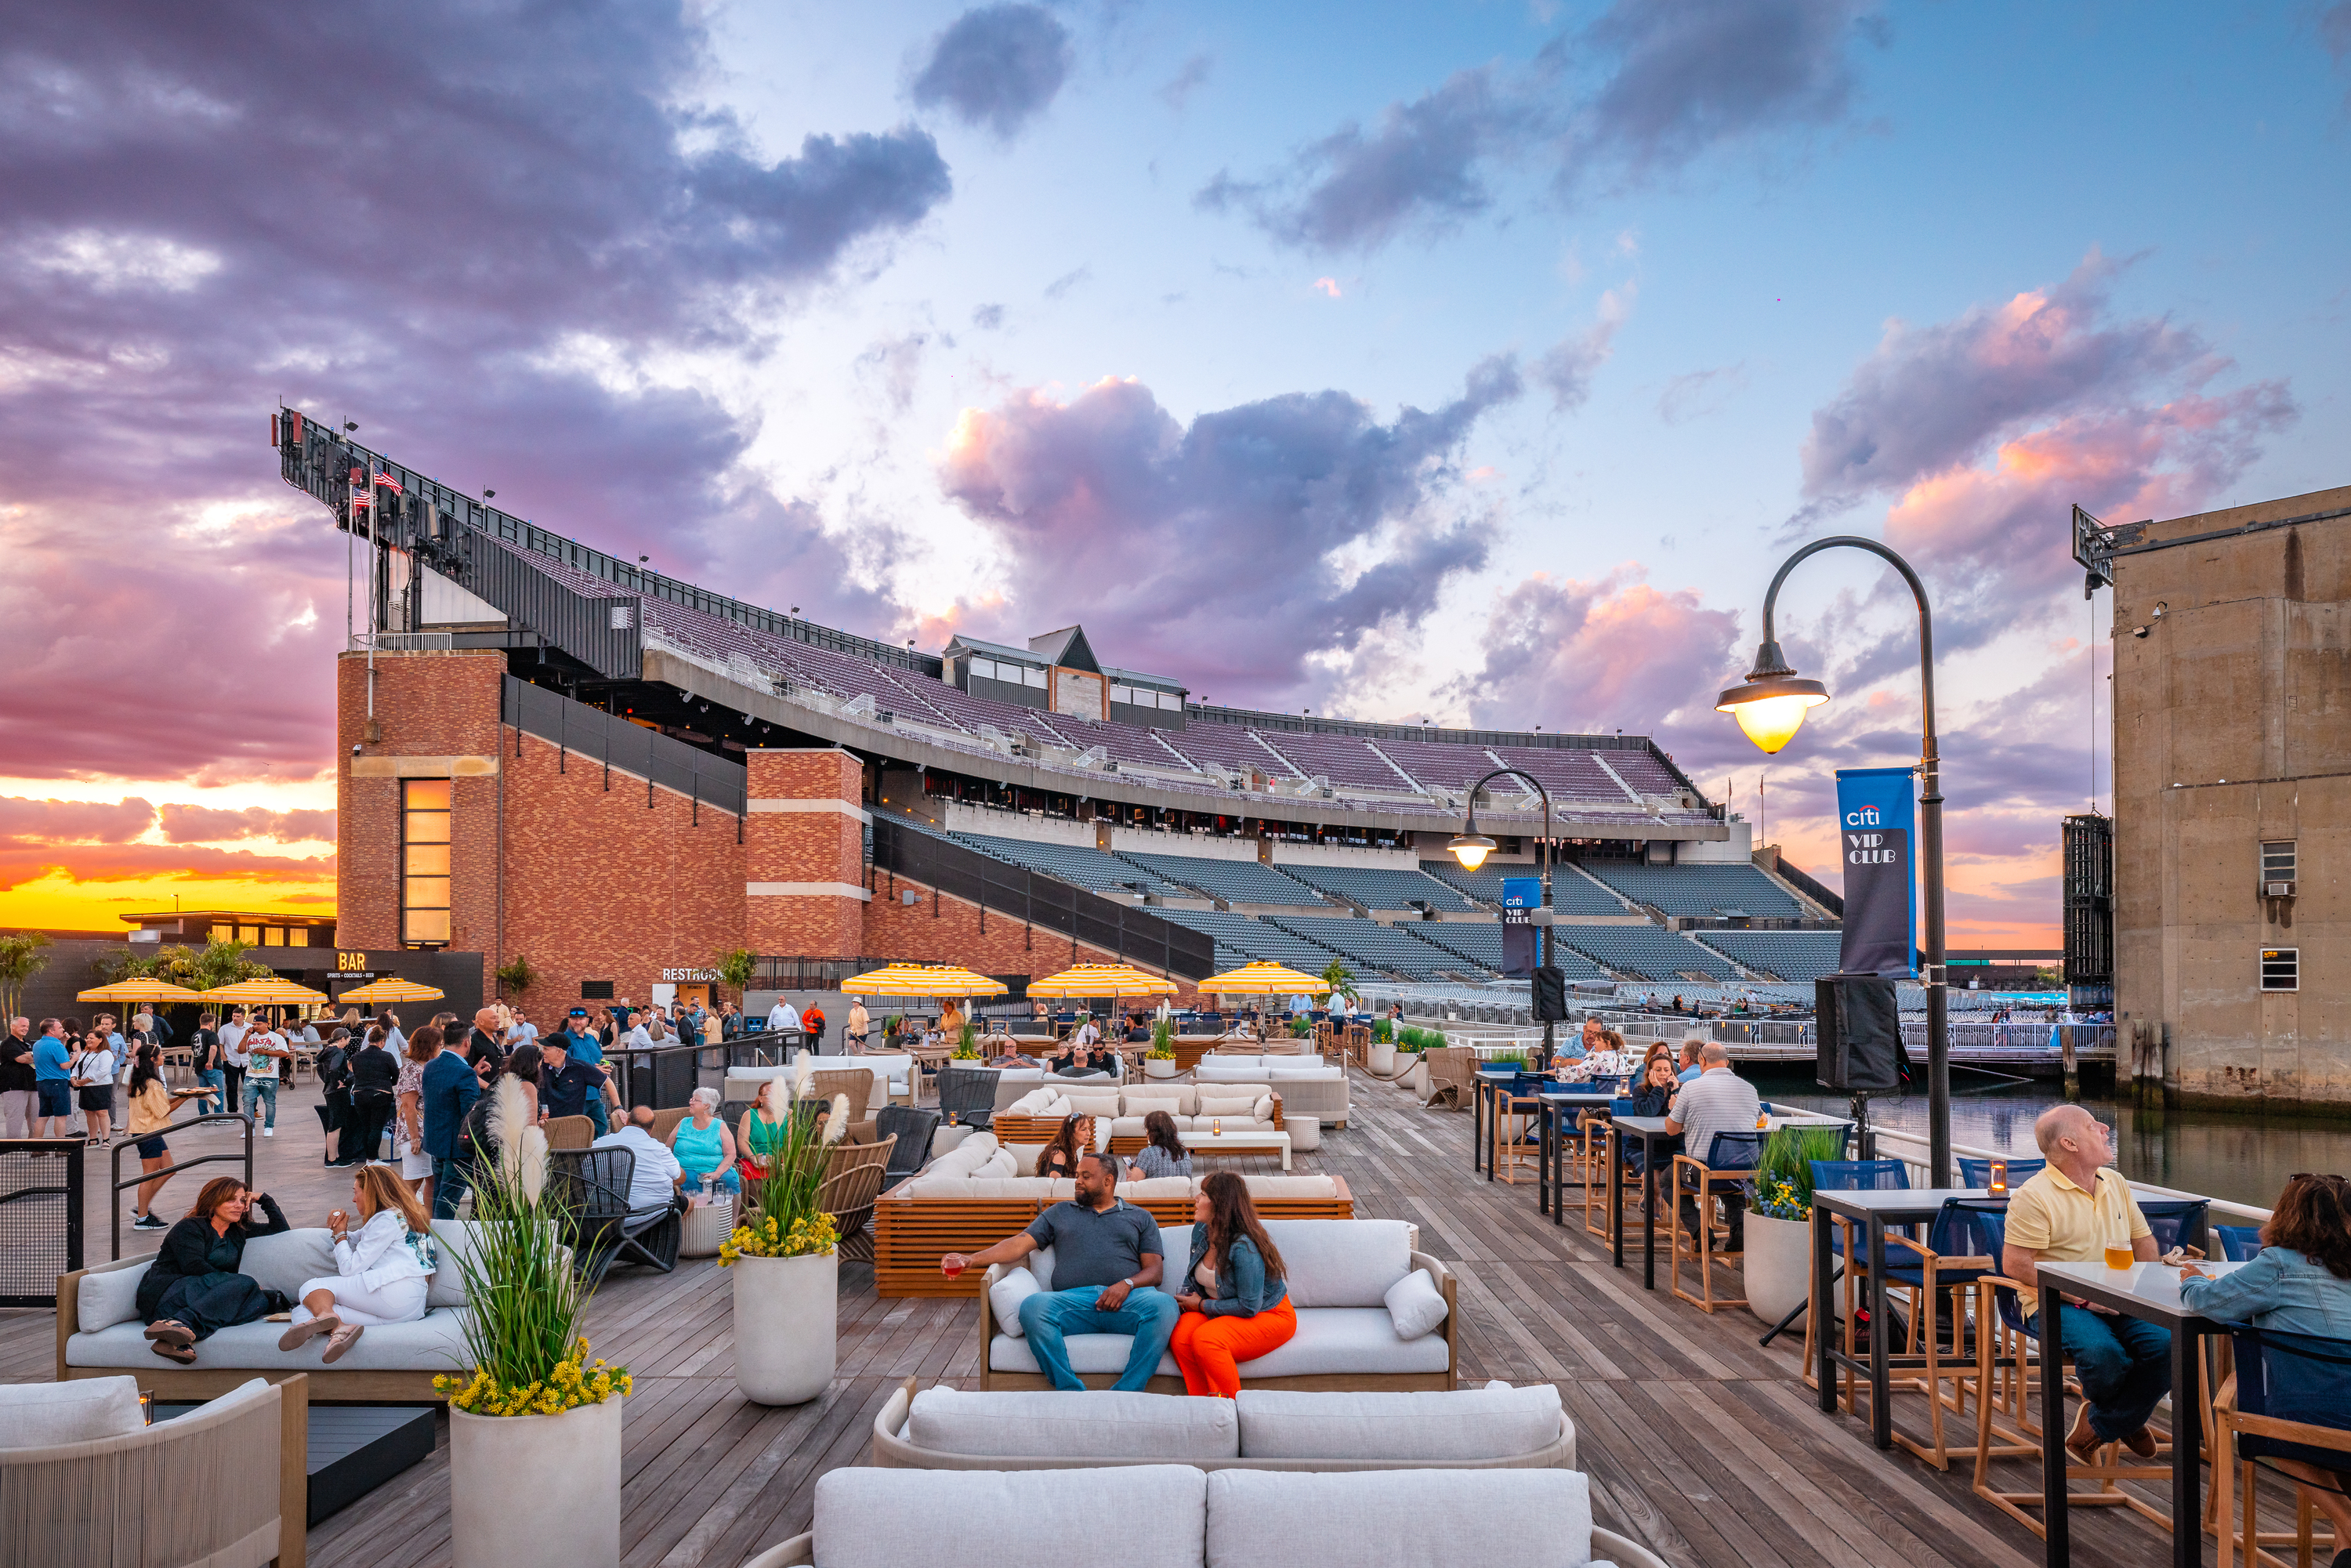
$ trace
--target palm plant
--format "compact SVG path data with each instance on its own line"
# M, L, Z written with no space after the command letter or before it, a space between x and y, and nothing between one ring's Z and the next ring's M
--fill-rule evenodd
M1355 976L1343 960L1333 959L1321 973L1320 977L1334 994L1343 995L1352 1003L1359 1003L1362 998L1354 985Z
M1162 1019L1155 1021L1151 1027L1151 1049L1148 1054L1151 1058L1160 1060L1173 1060L1175 1053L1174 1049L1175 1029L1173 1020Z
M738 948L725 955L715 967L721 982L739 994L747 992L756 972L757 962L755 955L748 948Z
M519 955L496 968L495 977L503 990L520 1000L538 978L537 972L525 956Z
M13 1017L20 1005L23 988L48 960L40 950L51 946L51 938L37 931L0 937L0 1016Z

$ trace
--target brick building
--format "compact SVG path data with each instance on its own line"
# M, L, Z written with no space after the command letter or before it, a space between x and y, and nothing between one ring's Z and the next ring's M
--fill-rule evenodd
M1099 946L1023 911L1018 892L966 895L869 858L877 763L839 747L742 748L740 764L515 678L502 650L348 653L339 664L339 946L347 949L436 948L479 955L485 996L497 994L496 970L519 956L536 972L523 1006L535 1016L590 996L650 997L655 983L708 970L737 948L764 958L953 962L998 977L1042 977L1077 962L1124 959L1163 970L1127 939ZM1150 916L1108 904L1088 915L1147 939ZM1061 888L1054 905L1099 901Z

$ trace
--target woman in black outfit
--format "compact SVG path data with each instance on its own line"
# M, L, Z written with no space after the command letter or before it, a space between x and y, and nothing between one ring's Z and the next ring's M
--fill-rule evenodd
M1093 1148L1094 1127L1092 1116L1066 1116L1052 1138L1039 1154L1034 1174L1040 1176L1073 1178L1081 1155Z
M344 1151L359 1164L374 1160L379 1154L381 1136L392 1115L401 1064L385 1045L386 1035L381 1026L370 1026L363 1043L350 1057L354 1134L345 1140Z
M324 1162L328 1166L345 1166L360 1163L354 1134L356 1130L352 1111L350 1059L351 1040L347 1031L338 1029L317 1057L317 1069L323 1093L323 1125L326 1132L336 1134L335 1155Z
M137 1290L138 1311L151 1323L145 1333L156 1354L186 1365L196 1360L193 1345L224 1327L262 1320L274 1309L271 1301L254 1279L238 1272L246 1242L252 1237L281 1233L291 1228L276 1203L267 1194L251 1194L236 1177L221 1177L206 1184L188 1215L172 1226ZM249 1212L257 1204L267 1222L255 1225Z

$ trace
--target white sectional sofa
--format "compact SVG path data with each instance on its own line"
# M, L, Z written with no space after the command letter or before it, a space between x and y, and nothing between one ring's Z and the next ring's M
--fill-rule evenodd
M183 1366L152 1354L136 1307L136 1290L152 1260L144 1256L91 1267L60 1280L57 1381L131 1374L144 1388L204 1397L227 1392L258 1373L272 1376L306 1372L311 1400L439 1402L432 1377L464 1371L472 1364L464 1341L468 1311L459 1258L473 1243L470 1221L434 1220L440 1265L428 1288L428 1314L416 1322L371 1326L342 1358L330 1366L320 1362L321 1340L287 1353L277 1348L286 1325L264 1321L226 1328L195 1345L195 1364ZM242 1269L264 1287L294 1296L307 1280L336 1273L329 1232L323 1228L299 1228L247 1241Z
M968 1556L982 1542L987 1563L1027 1561L1040 1544L1114 1542L1122 1568L1418 1568L1436 1563L1528 1568L1670 1568L1636 1542L1593 1526L1588 1478L1571 1469L1393 1470L1306 1474L1243 1469L1207 1470L1187 1464L1051 1471L927 1471L852 1467L831 1470L817 1482L812 1530L758 1555L747 1568L893 1568Z
M1243 1383L1267 1388L1318 1390L1451 1390L1458 1364L1455 1280L1441 1261L1410 1249L1411 1227L1398 1220L1315 1218L1266 1221L1269 1232L1287 1268L1286 1281L1300 1328L1288 1343L1238 1368ZM993 1266L986 1276L979 1326L983 1389L1050 1388L1016 1315L1019 1300L1035 1291L1052 1289L1053 1248L1034 1251L1022 1264ZM1126 1334L1077 1334L1065 1340L1071 1365L1080 1375L1107 1385L1123 1371L1132 1342ZM1191 1226L1162 1222L1159 1234L1165 1267L1180 1271L1189 1255ZM1184 1384L1172 1354L1164 1353L1150 1387L1180 1394Z
M875 1417L869 1463L905 1469L1025 1470L1181 1462L1209 1469L1319 1470L1576 1468L1575 1433L1554 1387L1547 1383L1519 1389L1499 1382L1456 1391L1328 1392L1243 1388L1237 1400L1172 1398L1151 1393L964 1391L942 1385L918 1391L910 1376Z
M1274 1086L1261 1082L1199 1084L1155 1082L1126 1087L1044 1084L997 1113L997 1132L1008 1143L1019 1142L1019 1132L1040 1133L1071 1114L1096 1118L1097 1141L1108 1136L1108 1147L1125 1155L1137 1151L1147 1138L1144 1120L1151 1111L1165 1111L1174 1118L1179 1131L1204 1130L1214 1121L1228 1132L1288 1130L1293 1149L1319 1147L1316 1124L1290 1122L1284 1103L1278 1116Z
M859 1119L865 1119L893 1102L910 1103L914 1059L906 1053L871 1053L857 1055L817 1055L813 1060L814 1071L831 1071L867 1069L873 1078L867 1106ZM789 1064L775 1066L736 1066L726 1069L722 1093L726 1100L754 1100L765 1081L777 1078L789 1079L797 1073L799 1052L795 1052Z
M1283 1097L1286 1119L1301 1122L1311 1116L1327 1126L1345 1126L1351 1110L1345 1068L1311 1056L1233 1056L1221 1053L1203 1058L1192 1071L1196 1083L1204 1086L1219 1083L1268 1082Z

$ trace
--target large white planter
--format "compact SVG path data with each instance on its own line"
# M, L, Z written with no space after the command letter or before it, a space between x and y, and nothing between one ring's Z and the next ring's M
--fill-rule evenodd
M837 1255L780 1259L745 1257L733 1263L734 1350L737 1385L745 1397L758 1404L780 1406L802 1403L823 1393L835 1373L837 1343Z
M1416 1098L1425 1102L1431 1092L1425 1052L1416 1057L1413 1064L1401 1082L1405 1089Z
M1780 1219L1750 1212L1745 1217L1743 1273L1750 1310L1762 1322L1774 1324L1810 1295L1812 1226L1806 1221Z
M512 1568L527 1563L559 1563L582 1568L606 1568L620 1563L622 1397L553 1416L484 1416L452 1409L450 1465L453 1551L455 1568Z
M1367 1064L1371 1071L1384 1077L1394 1075L1395 1047L1393 1041L1374 1040L1370 1045L1367 1057Z
M1180 1068L1173 1058L1164 1059L1145 1057L1143 1063L1145 1076L1155 1079L1174 1079L1180 1075Z

